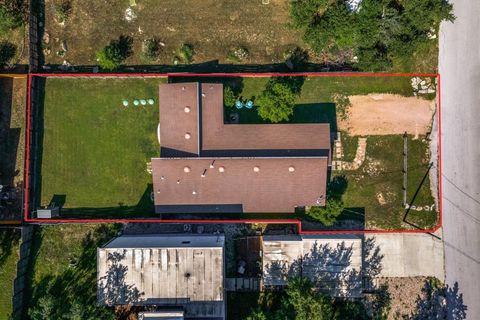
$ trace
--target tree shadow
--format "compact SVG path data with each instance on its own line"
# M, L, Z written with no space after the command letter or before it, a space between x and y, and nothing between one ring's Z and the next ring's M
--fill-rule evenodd
M437 281L432 281L432 279L427 279L422 290L423 297L418 297L416 304L416 310L414 315L412 315L410 319L416 320L431 319L446 319L459 320L466 319L467 311L467 307L463 302L463 294L459 292L458 282L454 283L453 288L448 285L442 286L437 283Z
M283 285L290 279L297 277L306 277L310 279L318 289L326 293L340 297L359 296L362 291L362 278L363 274L361 263L358 267L352 266L352 257L357 254L353 249L353 244L348 246L344 240L336 245L324 244L315 243L309 252L297 258L291 263L281 260L274 260L264 268L264 280L265 284ZM368 268L369 273L379 273L379 265L370 264Z
M19 230L10 228L8 229L0 229L0 270L8 258L12 253L12 249L19 243L20 239L20 234Z
M62 261L62 267L59 273L46 275L38 280L34 280L35 274L37 269L42 269L42 266L37 264L38 262L37 256L42 245L43 232L40 228L36 229L29 268L27 286L27 297L29 313L34 309L39 309L39 298L47 298L51 300L54 307L54 311L50 318L60 319L68 316L75 304L88 307L83 309L83 317L86 319L112 319L112 310L102 307L95 307L97 304L97 290L95 285L97 280L97 265L96 261L97 253L97 247L102 246L115 235L117 235L120 227L119 225L109 225L103 224L88 232L81 240L81 250L78 254L73 250L60 256L63 260L68 256L68 267L65 266L65 261Z
M98 281L98 290L97 288L98 302L101 304L105 304L109 306L118 305L126 305L136 303L142 300L141 296L143 295L135 286L126 283L126 276L129 268L120 262L126 258L126 253L125 249L123 253L117 252L107 252L107 260L109 267L105 276L101 277Z

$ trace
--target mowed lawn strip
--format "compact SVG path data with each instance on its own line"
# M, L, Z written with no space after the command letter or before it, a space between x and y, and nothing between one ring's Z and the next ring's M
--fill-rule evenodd
M5 320L10 319L9 316L12 312L13 308L12 302L13 292L13 282L16 276L16 267L19 257L19 250L20 230L14 229L5 229L0 231L0 282L2 289L0 292L0 320Z
M148 191L152 176L146 170L151 157L159 156L159 145L157 137L158 115L158 86L167 80L162 78L121 78L117 79L105 78L74 79L68 78L48 78L45 85L43 142L41 176L41 201L43 205L48 204L54 195L65 195L65 208L87 209L92 208L103 208L105 213L112 214L123 211L118 209L135 208ZM133 106L134 98L141 99L154 98L155 105ZM127 108L122 105L122 99L128 99L130 104ZM142 202L140 210L149 207Z
M111 224L60 224L62 225L42 226L35 229L33 250L35 259L32 260L29 266L29 278L27 284L27 291L26 308L30 314L33 309L38 307L39 298L47 299L53 303L53 310L50 318L59 319L71 312L75 304L85 307L83 317L90 319L113 319L112 310L97 306L97 289L96 285L97 271L97 248L102 246L119 233L119 225Z

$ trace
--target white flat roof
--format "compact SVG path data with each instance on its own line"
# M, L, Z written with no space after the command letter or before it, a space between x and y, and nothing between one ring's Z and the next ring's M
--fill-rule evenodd
M105 305L125 304L138 305L157 305L184 306L186 316L195 317L199 316L224 317L224 235L189 235L163 234L161 235L126 235L115 238L103 248L97 249L97 261L98 303Z
M279 286L286 285L288 279L297 276L304 276L309 278L320 287L334 295L341 296L355 296L360 294L362 258L362 239L354 235L306 235L300 236L296 235L263 236L263 278L265 286Z

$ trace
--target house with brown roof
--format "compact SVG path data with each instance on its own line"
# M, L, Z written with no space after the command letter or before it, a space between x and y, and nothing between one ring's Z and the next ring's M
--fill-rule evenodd
M161 147L160 158L152 158L152 165L155 211L160 214L177 213L232 213L293 212L296 207L313 206L323 206L325 202L327 172L330 156L330 125L325 123L293 124L227 124L224 120L223 84L214 83L170 83L160 85L159 93L160 107L160 118L158 134Z

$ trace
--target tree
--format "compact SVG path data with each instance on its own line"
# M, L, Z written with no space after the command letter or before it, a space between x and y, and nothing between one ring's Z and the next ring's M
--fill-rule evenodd
M351 47L354 43L355 36L354 27L355 18L348 6L347 1L343 0L300 0L291 2L290 14L293 21L293 25L297 28L303 30L304 34L303 38L312 48L317 53Z
M104 48L96 53L97 60L99 64L103 69L112 70L117 69L124 60L129 57L132 53L132 49L133 39L127 36L120 36L118 40L112 40L109 45Z
M289 281L286 290L286 296L282 300L281 307L275 315L275 319L280 320L288 320L292 319L299 320L329 320L333 318L332 298L319 293L318 291L314 289L312 282L308 278L298 277Z
M326 202L326 206L324 207L313 206L305 213L312 218L319 221L326 226L332 226L336 221L339 215L343 212L344 208L344 204L341 200L333 198L329 198Z
M291 88L286 84L278 82L274 82L266 86L268 87L266 88L256 101L258 114L262 119L277 123L281 121L287 121L293 113L293 109L295 102L295 95Z
M245 320L266 320L268 319L267 315L261 308L257 308L248 316L247 316Z
M16 52L16 46L9 42L3 41L1 42L0 43L0 66L2 66L9 63L15 56Z
M29 316L30 316L32 320L37 320L51 319L55 318L53 317L55 309L54 304L54 298L52 295L48 294L39 298L37 303L36 303L35 307L29 310Z
M223 89L223 93L224 103L225 106L230 108L235 106L235 103L237 99L231 87L225 85Z

